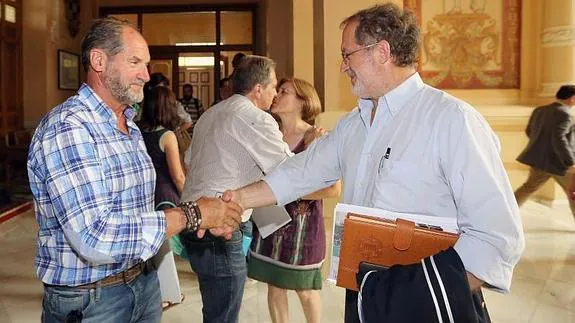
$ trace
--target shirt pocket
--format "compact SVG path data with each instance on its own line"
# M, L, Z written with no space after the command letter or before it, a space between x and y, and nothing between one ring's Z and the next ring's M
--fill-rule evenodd
M384 160L376 175L373 192L373 203L374 207L395 211L421 213L425 213L426 207L432 197L436 192L438 185L441 180L430 166L423 163L409 160Z

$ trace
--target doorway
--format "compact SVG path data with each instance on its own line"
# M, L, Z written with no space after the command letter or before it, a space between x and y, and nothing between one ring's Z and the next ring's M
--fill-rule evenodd
M230 75L232 71L231 62L234 55L239 52L247 54L258 53L259 43L263 33L256 33L256 27L258 4L237 4L235 5L214 5L210 6L192 5L157 7L101 7L100 12L101 17L109 15L132 22L141 31L148 43L151 57L150 72L163 72L170 80L172 88L177 97L181 98L183 84L190 83L194 90L194 96L200 99L205 107L209 107L219 96L219 80Z
M178 57L178 65L179 81L177 85L177 91L178 97L183 97L183 86L187 84L191 85L193 90L193 96L199 99L202 103L203 107L209 107L215 101L215 89L214 82L215 78L214 71L214 53L180 53Z

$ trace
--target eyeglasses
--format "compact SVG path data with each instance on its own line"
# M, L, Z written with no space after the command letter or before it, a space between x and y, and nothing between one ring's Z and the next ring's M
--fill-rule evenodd
M348 53L346 53L342 51L341 54L343 62L345 62L345 64L348 64L349 62L349 57L355 53L359 52L360 51L368 49L378 44L378 42L367 45L354 50Z

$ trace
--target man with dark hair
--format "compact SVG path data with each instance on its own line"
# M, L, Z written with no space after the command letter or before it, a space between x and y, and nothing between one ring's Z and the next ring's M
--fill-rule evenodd
M150 60L147 44L136 28L127 22L111 18L95 20L82 43L82 59L88 78L76 94L49 112L39 124L32 140L28 160L28 171L39 229L35 262L38 276L44 284L42 322L160 322L161 312L160 290L157 275L148 260L155 254L166 239L184 230L203 233L202 229L220 227L217 232L229 238L239 225L242 210L237 204L224 202L220 199L201 197L197 201L163 211L154 211L154 193L156 174L139 129L132 120L134 112L130 105L143 100L143 84L149 80L147 65Z
M224 100L232 96L233 94L233 90L231 84L231 79L228 77L221 79L219 83L219 88L220 100Z
M231 78L227 77L226 78L222 78L219 82L219 93L217 98L212 104L212 106L220 102L221 101L225 100L233 95L233 92L231 84Z
M563 85L556 94L556 101L548 105L536 108L531 115L526 130L529 141L526 147L516 160L531 167L525 183L515 191L515 197L520 207L528 198L551 178L555 180L567 194L572 182L572 178L575 174L575 125L573 124L571 108L575 103L575 85ZM572 213L575 217L575 202L569 199Z
M258 180L292 155L290 149L283 140L278 124L267 111L276 95L276 86L275 63L269 58L258 56L247 56L235 71L233 80L235 95L215 105L206 111L195 127L191 148L187 155L189 168L181 201L195 200L200 196L215 196L231 188L238 188ZM247 272L245 257L242 250L242 231L236 231L228 242L208 234L200 240L194 233L185 233L180 236L189 256L191 267L198 277L203 303L203 322L237 323ZM249 228L251 209L243 213L242 219Z
M239 52L235 54L232 60L232 66L234 70L239 66L241 62L246 56L243 52Z
M193 123L192 127L188 129L191 133L192 132L197 121L204 112L203 104L199 99L193 96L193 86L190 84L183 84L183 97L179 101L183 106L185 110L189 115Z
M489 320L480 289L484 283L498 291L509 291L513 268L518 261L525 244L517 205L499 153L500 146L497 138L483 117L467 103L424 83L416 70L420 36L414 15L391 3L387 3L362 10L342 21L341 69L351 80L354 94L360 98L357 107L340 120L334 130L303 152L287 160L261 181L238 190L224 192L224 200L232 199L247 208L273 204L284 205L314 191L329 186L342 178L344 185L343 202L397 212L456 218L461 235L454 247L426 259L421 263L375 271L359 278L360 298L357 292L347 291L345 322L358 322L362 316L364 322L484 322Z

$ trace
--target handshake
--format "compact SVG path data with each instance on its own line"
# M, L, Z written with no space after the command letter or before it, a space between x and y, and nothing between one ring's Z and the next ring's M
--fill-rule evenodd
M245 208L240 199L240 195L239 191L226 191L221 198L209 197L202 197L196 201L201 214L201 223L197 234L199 238L203 237L207 229L212 235L222 237L226 239L231 239L232 233L237 230L242 221L242 214ZM186 217L181 207L164 210L167 223L167 227L166 234L168 238L179 233L186 228Z

